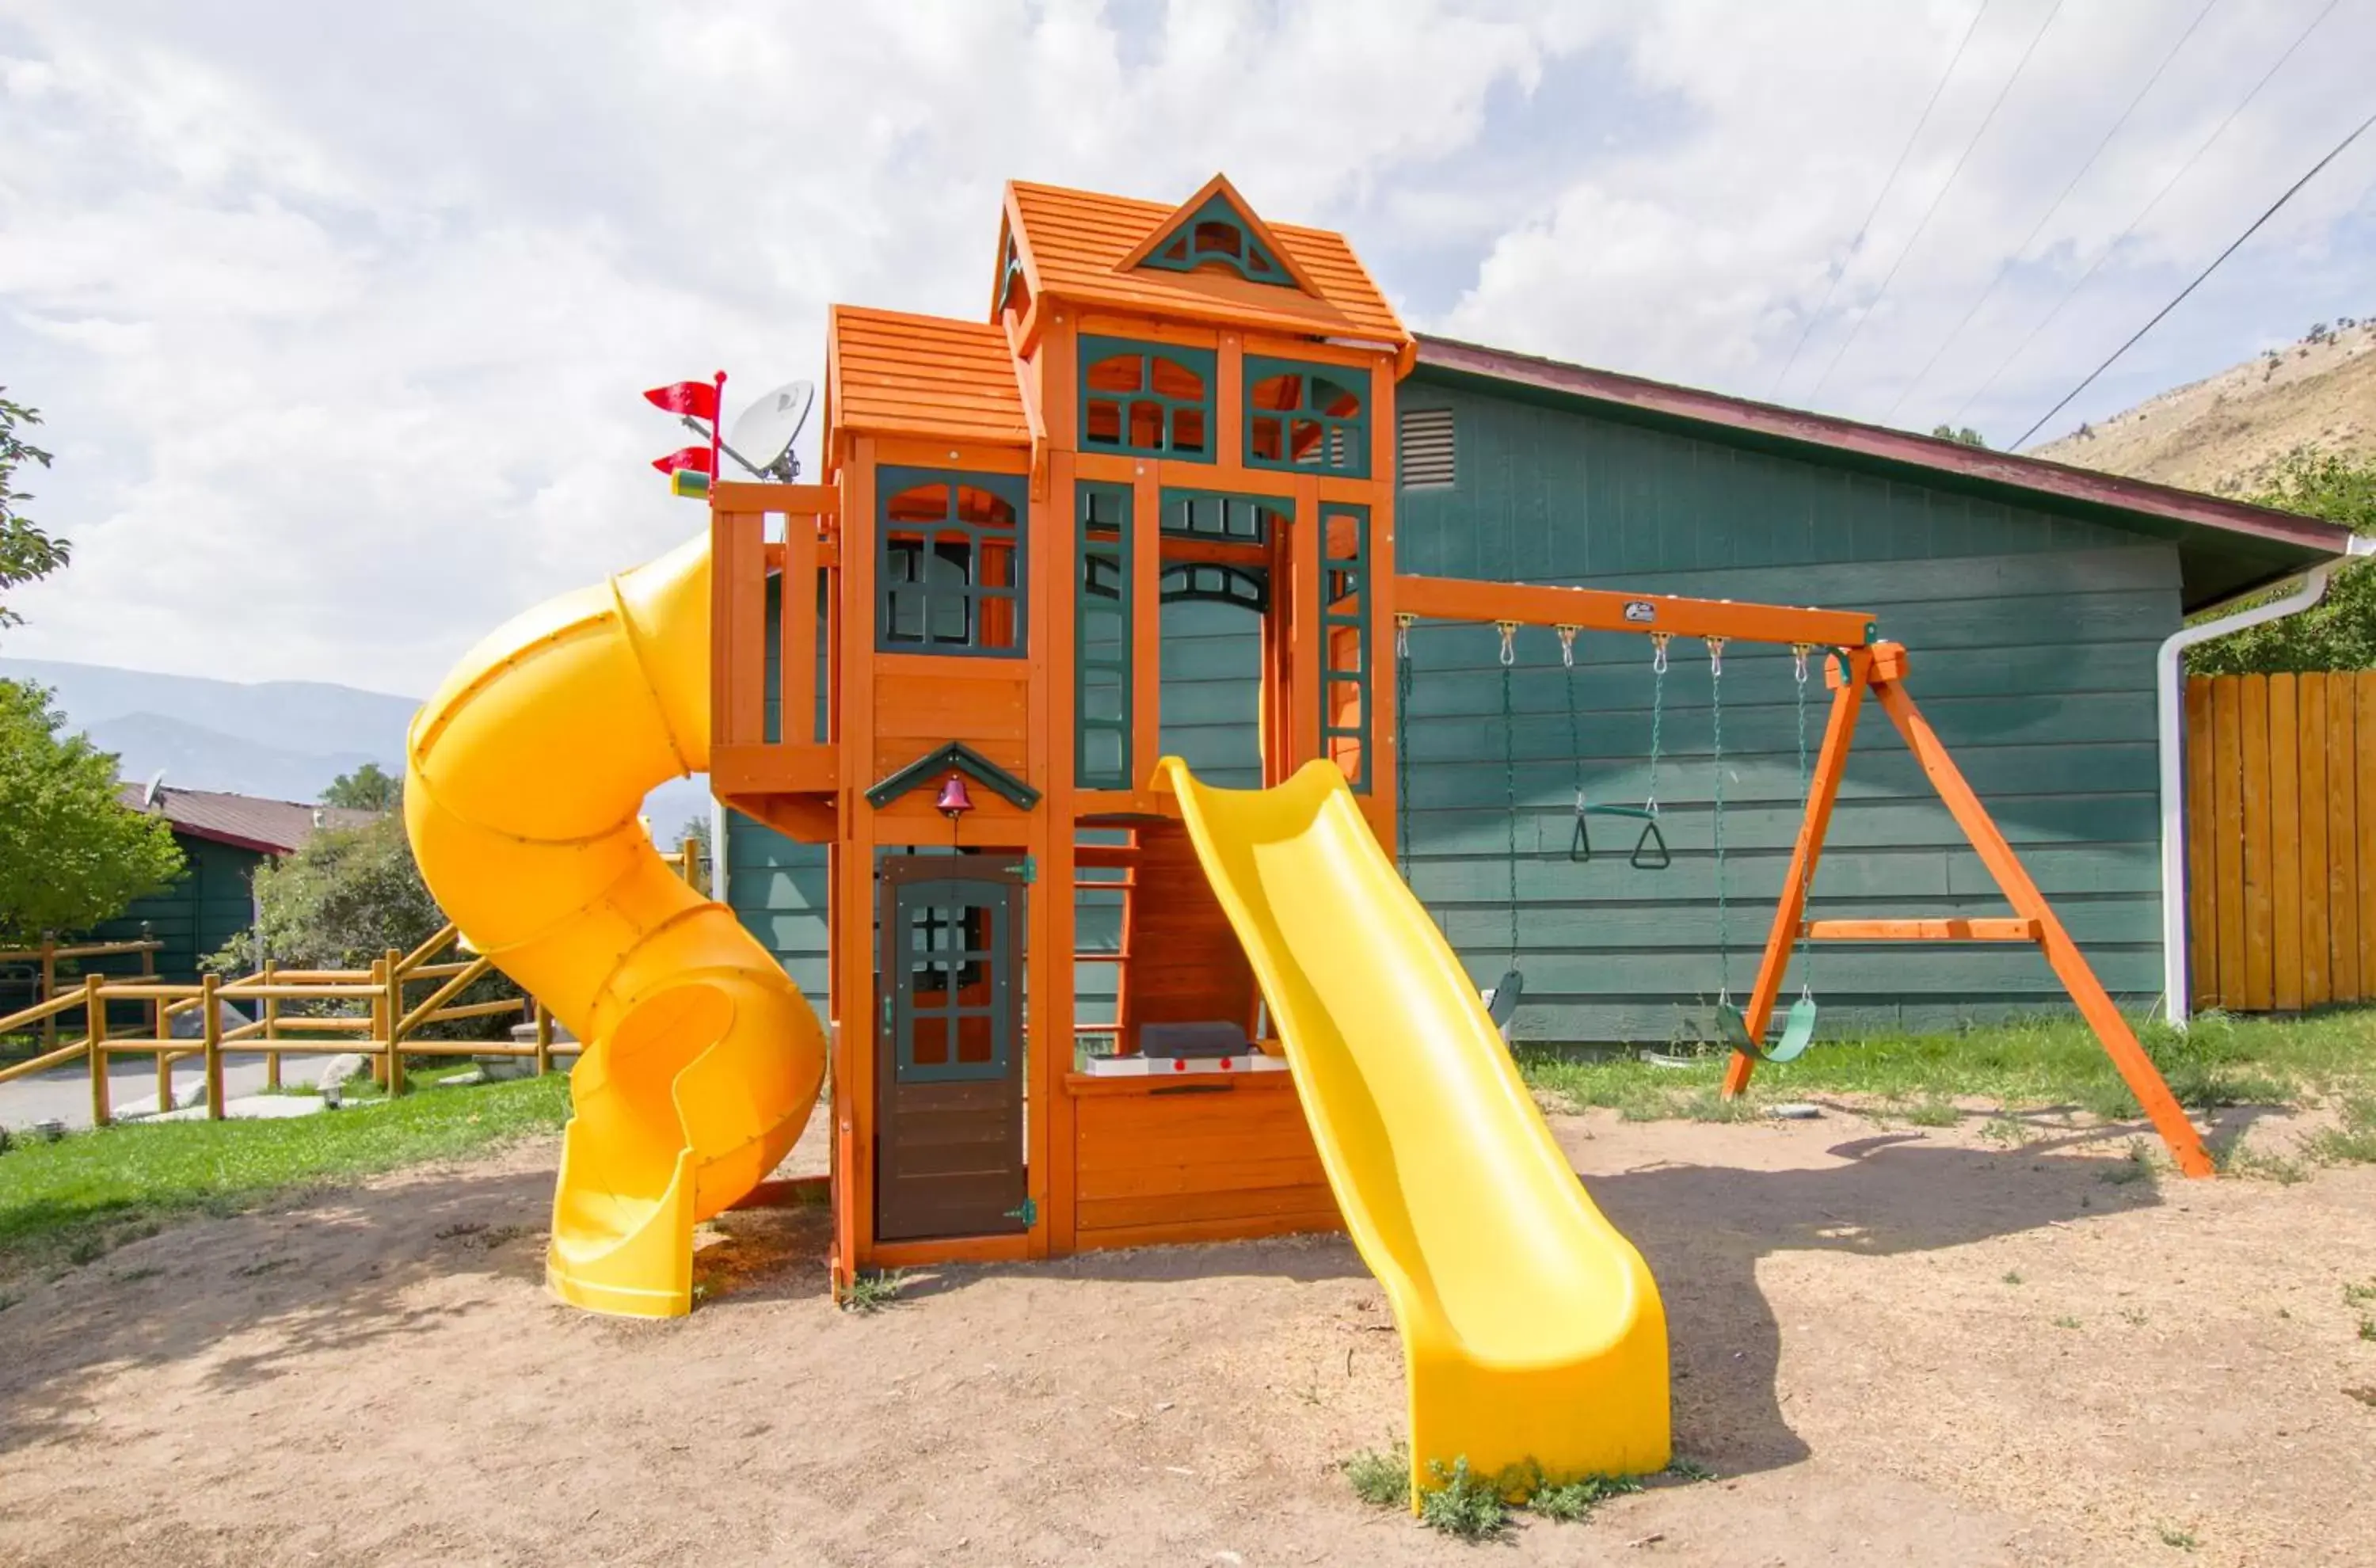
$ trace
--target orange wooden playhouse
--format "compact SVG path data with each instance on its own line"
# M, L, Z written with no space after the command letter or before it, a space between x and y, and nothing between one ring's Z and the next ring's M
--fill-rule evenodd
M1323 756L1338 765L1389 850L1396 824L1396 684L1398 626L1419 617L1781 644L1821 653L1835 692L1791 869L1744 1023L1762 1040L1793 947L1805 939L2028 941L2041 947L2188 1170L2207 1170L2200 1144L2119 1014L1904 691L1905 649L1875 640L1864 614L1400 576L1395 564L1396 387L1414 341L1341 235L1266 222L1219 176L1178 207L1019 183L1006 188L985 323L838 306L830 322L822 484L717 483L713 514L713 791L732 808L830 852L830 1070L837 1279L865 1269L1336 1228L1337 1210L1246 961L1199 870L1172 799L1147 787L1158 755L1159 606L1172 598L1220 599L1261 612L1260 738L1265 784ZM2005 921L1807 922L1802 909L1862 698L1875 694L2014 906ZM1081 899L1119 898L1123 935L1116 952L1077 952ZM1118 968L1112 1023L1076 1018L1075 973L1092 963Z

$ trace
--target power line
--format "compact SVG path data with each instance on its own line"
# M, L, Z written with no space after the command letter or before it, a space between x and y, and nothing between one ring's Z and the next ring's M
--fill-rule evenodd
M2016 450L2166 317L2311 180L2376 123L2376 114L2370 114L2289 187L2192 281L2067 395L2039 418L2012 446Z
M2083 274L2069 286L2046 315L2037 321L1988 376L1958 407L1949 422L1960 423L1974 403L1985 396L2070 302L2226 132L2341 2L2330 0L2190 157L2176 170L2122 231L2097 255Z
M2039 29L2033 36L2019 61L2000 89L1981 123L1898 254L1873 299L1856 322L1806 397L1812 402L1879 308L1900 268L1958 178L1968 158L1985 136L1993 120L2061 8L2062 0L2057 0Z
M1840 283L1904 168L1992 0L1982 0L1932 91L1872 205L1831 276L1822 300L1807 319L1800 336L1769 391L1769 397L1778 393L1815 327L1828 308Z
M2067 203L2070 196L2096 164L2220 0L2208 0L2166 53L2085 161L2021 243L2007 254L1993 278L1884 414L1882 422L1889 423L1995 292L2016 262Z

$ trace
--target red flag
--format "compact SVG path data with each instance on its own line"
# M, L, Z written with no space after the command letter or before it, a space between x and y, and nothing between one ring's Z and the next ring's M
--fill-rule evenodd
M718 416L718 393L714 384L701 381L685 381L647 390L643 394L648 401L663 410L716 422Z
M692 471L714 476L712 454L707 446L686 446L665 457L652 460L651 466L664 474L672 474L682 471ZM706 393L710 390L707 386L700 388Z

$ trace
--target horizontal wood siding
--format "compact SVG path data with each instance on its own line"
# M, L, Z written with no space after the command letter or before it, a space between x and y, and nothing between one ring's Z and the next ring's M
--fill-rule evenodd
M1431 383L1423 371L1404 385L1398 406L1454 411L1456 483L1399 493L1397 561L1405 572L1869 610L1911 652L1910 689L2116 997L2142 1005L2159 992L2153 657L2180 618L2175 549L2109 528ZM1517 1035L1550 1040L1657 1040L1705 1031L1718 991L1747 992L1799 821L1798 717L1788 653L1737 644L1725 654L1722 691L1726 864L1720 921L1714 849L1714 710L1705 647L1677 642L1666 683L1657 795L1674 864L1662 873L1568 860L1578 778L1589 801L1639 805L1646 791L1654 674L1645 638L1587 633L1577 640L1577 747L1570 744L1566 684L1550 631L1521 631L1511 691L1518 819L1519 965L1527 980ZM1491 628L1424 624L1414 630L1408 797L1413 884L1482 984L1511 962L1500 669ZM1818 918L2002 915L2008 909L1889 725L1875 712L1861 724L1810 909ZM2061 991L2035 950L1826 944L1813 970L1827 1033L1938 1027L2063 1004ZM1808 690L1808 745L1819 742L1826 697L1817 671ZM1628 824L1602 818L1595 848L1615 843Z
M772 953L824 1020L828 1005L827 848L791 841L764 826L731 811L725 814L726 836L721 854L727 868L727 901L754 937Z
M1340 1229L1341 1220L1291 1084L1282 1075L1215 1092L1168 1093L1158 1090L1082 1094L1075 1099L1076 1227L1083 1249Z
M265 859L255 852L183 835L174 836L184 861L184 875L166 892L136 901L118 918L102 924L91 933L95 940L108 942L137 940L144 921L163 946L155 958L159 977L185 983L197 980L199 961L253 929L253 873ZM121 956L89 962L102 973L137 974L137 956Z

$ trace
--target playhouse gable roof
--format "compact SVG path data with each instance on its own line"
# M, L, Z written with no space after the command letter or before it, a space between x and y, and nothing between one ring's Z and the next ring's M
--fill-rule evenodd
M1035 298L1061 297L1083 304L1316 336L1337 337L1406 347L1411 337L1341 233L1264 221L1224 178L1218 175L1179 206L1021 182L1007 184L992 314L1004 303L1010 271L1020 274ZM1246 242L1241 256L1264 254L1284 276L1273 280L1253 261L1236 272L1199 268L1194 238L1200 224L1234 222Z
M826 392L828 422L839 427L882 434L967 439L1004 445L1028 445L1031 436L1005 331L996 325L838 304L831 310L827 340Z

